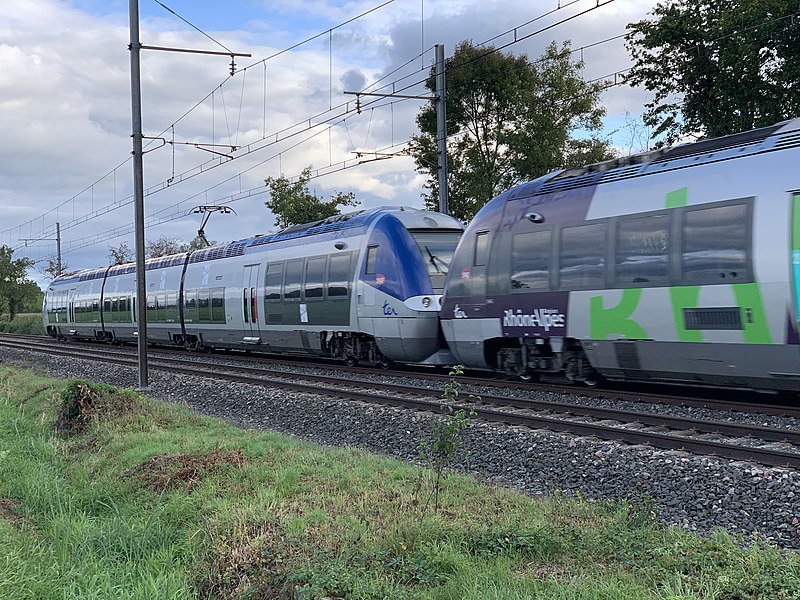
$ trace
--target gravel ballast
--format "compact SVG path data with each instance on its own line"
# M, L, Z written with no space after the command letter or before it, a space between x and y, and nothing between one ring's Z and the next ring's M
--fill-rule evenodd
M551 493L580 494L594 500L652 498L652 507L664 521L705 535L721 527L733 533L762 538L781 547L800 549L800 472L632 445L511 426L473 422L466 432L462 447L466 453L459 467L484 480L516 488L534 496ZM265 387L223 382L150 370L150 398L185 404L203 414L224 418L244 427L277 431L327 445L354 446L404 460L417 460L421 443L428 440L435 415ZM0 362L7 364L36 365L55 378L80 378L126 387L136 387L138 381L136 369L0 347Z

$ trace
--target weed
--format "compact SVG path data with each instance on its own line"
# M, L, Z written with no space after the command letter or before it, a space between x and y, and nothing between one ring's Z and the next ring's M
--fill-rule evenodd
M449 373L449 380L445 386L442 395L441 411L443 418L434 423L430 439L424 442L420 450L420 459L432 470L431 492L434 504L434 513L438 512L439 506L439 499L444 471L455 463L461 456L461 447L465 430L469 427L469 419L476 413L472 407L464 407L456 404L460 393L461 383L456 379L464 373L461 365L455 365ZM419 491L421 494L423 483L423 476L421 472L419 483ZM477 401L479 397L470 395L470 400Z
M71 381L62 392L60 399L60 409L55 426L56 432L68 434L78 434L83 432L94 419L111 412L112 404L108 401L110 396L114 395L116 389L110 386L94 384L86 381Z

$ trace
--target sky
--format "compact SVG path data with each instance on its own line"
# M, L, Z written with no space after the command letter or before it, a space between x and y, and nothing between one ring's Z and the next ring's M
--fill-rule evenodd
M392 204L422 208L423 176L415 172L412 158L396 154L416 131L415 117L425 100L365 97L359 114L352 91L428 95L422 83L433 64L435 44L443 44L448 57L460 40L509 46L503 51L538 58L549 43L570 41L587 80L611 76L632 66L622 39L597 43L624 34L627 23L647 18L656 0L296 0L292 3L273 0L138 0L141 44L152 46L249 54L235 59L236 73L230 77L230 57L143 49L141 56L142 123L146 146L144 169L146 240L168 237L188 243L196 234L203 215L192 211L197 207L228 205L233 212L211 214L205 228L207 237L220 243L276 231L274 216L265 208L267 176L296 178L308 165L313 168L310 189L326 199L337 191L354 192L360 209ZM129 4L128 0L27 0L5 4L0 34L0 242L36 262L29 275L42 286L47 282L41 271L56 254L55 227L60 224L62 259L71 271L109 264L109 247L134 246ZM603 91L600 102L607 110L603 132L623 153L644 150L640 117L650 93L623 85Z

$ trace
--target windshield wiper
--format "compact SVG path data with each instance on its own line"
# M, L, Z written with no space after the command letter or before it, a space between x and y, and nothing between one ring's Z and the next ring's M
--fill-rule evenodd
M430 261L438 273L446 274L446 271L440 269L438 265L437 266L437 261L442 264L446 268L450 266L443 260L437 256L432 253L426 244L424 247L430 258Z

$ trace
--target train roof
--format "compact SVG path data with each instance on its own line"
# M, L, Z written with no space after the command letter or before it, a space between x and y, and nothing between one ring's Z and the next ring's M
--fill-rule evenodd
M194 251L190 254L189 263L196 263L244 255L248 249L310 236L355 230L368 225L378 218L386 214L396 214L413 227L417 221L420 226L435 227L441 225L429 215L446 218L453 229L460 228L452 217L419 209L400 206L385 206L376 208L360 210L348 213L335 215L321 220L291 226L273 234L259 235L249 238ZM84 270L57 278L52 283L62 284L103 278L108 270L109 277L136 272L136 263L127 263L120 265ZM145 260L145 271L183 265L186 260L187 252Z
M575 168L556 171L530 182L521 184L501 194L507 200L569 190L591 185L596 185L689 166L694 166L727 159L800 146L800 117L773 125L726 136L718 137L637 154Z

